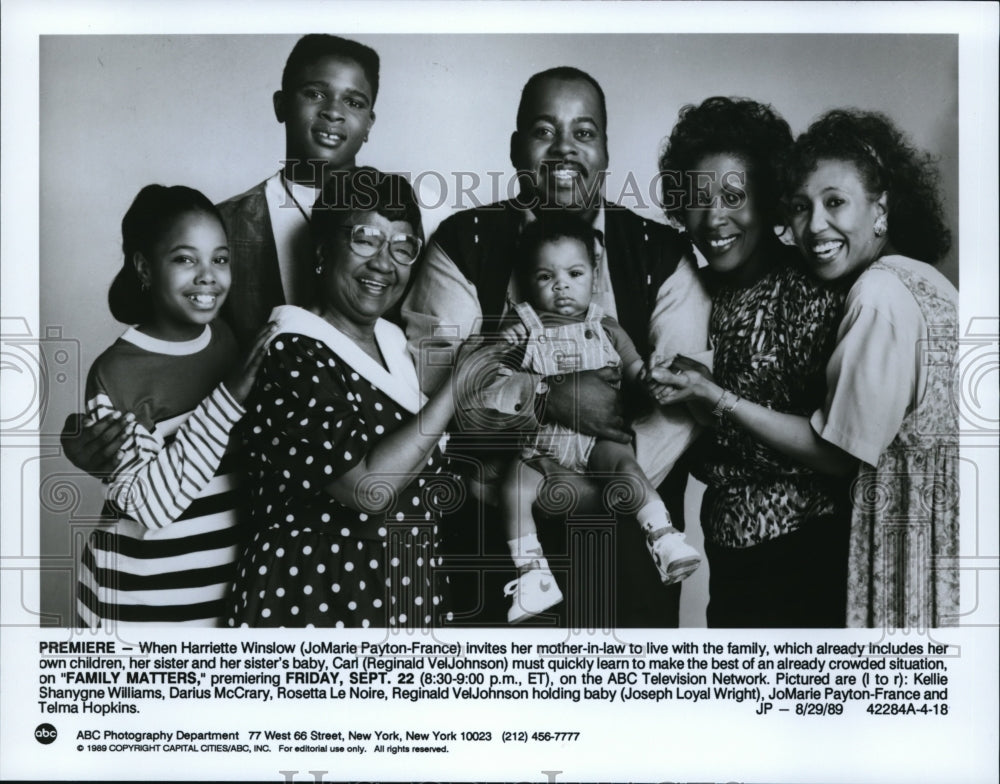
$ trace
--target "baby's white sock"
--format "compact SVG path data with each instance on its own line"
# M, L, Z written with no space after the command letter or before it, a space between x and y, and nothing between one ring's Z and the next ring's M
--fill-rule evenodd
M661 535L668 532L666 529L672 529L671 520L664 504L658 497L644 506L637 512L637 519L643 531L649 535L657 533Z
M549 567L541 545L535 533L531 533L508 541L507 543L510 550L513 562L519 571L532 568L542 569L548 571Z

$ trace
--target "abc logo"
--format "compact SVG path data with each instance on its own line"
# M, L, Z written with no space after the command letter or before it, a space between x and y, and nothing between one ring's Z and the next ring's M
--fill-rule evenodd
M42 723L35 728L34 733L35 739L42 744L50 744L57 738L57 730L53 725L46 723Z

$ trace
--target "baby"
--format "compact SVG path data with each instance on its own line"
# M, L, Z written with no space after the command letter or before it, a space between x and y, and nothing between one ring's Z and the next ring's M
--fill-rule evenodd
M622 327L592 302L595 286L596 259L594 229L573 216L547 216L528 225L522 234L517 269L519 288L526 302L515 305L516 316L502 324L502 335L510 344L524 347L523 369L546 376L618 366L626 383L636 384L644 362ZM543 424L504 475L500 496L508 545L519 576L505 587L505 594L513 597L507 621L515 623L556 605L562 598L539 542L531 510L544 475L531 464L537 457L549 457L570 471L620 478L632 485L631 497L638 500L637 519L646 536L647 544L664 584L681 581L697 569L701 558L672 525L664 504L637 463L631 446L582 434L558 424Z

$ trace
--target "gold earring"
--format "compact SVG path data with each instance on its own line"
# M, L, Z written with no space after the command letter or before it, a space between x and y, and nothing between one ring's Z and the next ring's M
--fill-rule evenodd
M874 224L874 233L876 237L881 237L887 232L887 217L884 215L880 215L876 220Z

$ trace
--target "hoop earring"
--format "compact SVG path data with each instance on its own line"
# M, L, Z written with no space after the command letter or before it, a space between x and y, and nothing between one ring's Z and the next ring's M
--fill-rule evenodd
M880 215L876 220L874 224L874 233L876 237L882 237L887 231L887 217L884 215Z

